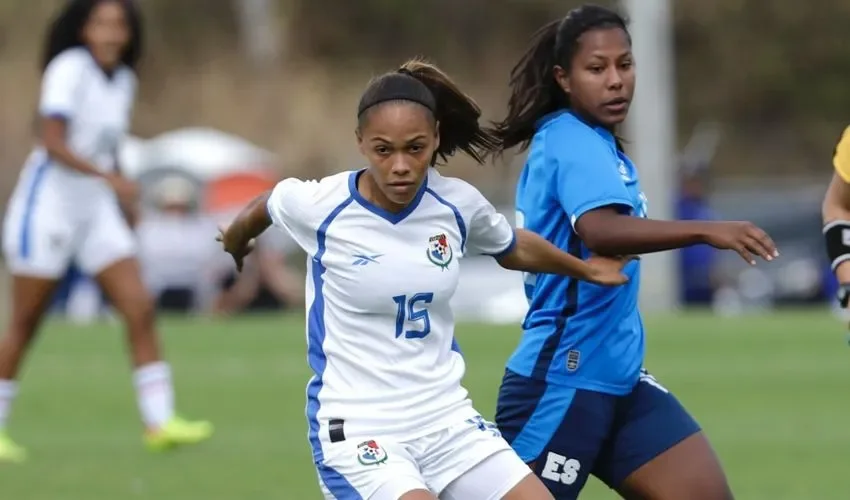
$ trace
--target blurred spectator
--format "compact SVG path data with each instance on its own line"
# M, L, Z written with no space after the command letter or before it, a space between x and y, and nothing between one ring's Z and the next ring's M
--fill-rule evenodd
M159 308L166 311L187 312L205 309L211 296L215 291L215 283L209 280L208 266L218 257L219 249L215 237L217 230L214 220L198 210L198 193L195 184L181 176L173 175L164 178L152 187L153 209L144 212L137 228L140 260L145 281L151 292L155 297Z
M227 260L219 266L218 280L222 285L222 291L214 301L213 309L216 314L227 315L246 310L273 310L283 308L302 307L304 303L304 276L289 265L287 261L288 256L297 250L297 246L285 233L275 228L271 228L257 239L255 251L247 258L242 272L237 274L229 256L222 254ZM233 217L227 217L228 222Z
M680 302L687 305L706 305L712 302L715 287L714 278L717 250L707 245L697 245L679 250L680 286ZM707 176L704 168L686 168L681 178L679 196L676 209L678 220L714 220L715 216L708 203L707 188Z

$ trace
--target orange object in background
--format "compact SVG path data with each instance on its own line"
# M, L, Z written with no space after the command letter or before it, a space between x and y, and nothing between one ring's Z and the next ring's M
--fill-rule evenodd
M273 188L277 181L268 171L249 171L230 174L215 179L207 183L204 192L203 209L207 212L218 213L227 212L241 208L260 194Z

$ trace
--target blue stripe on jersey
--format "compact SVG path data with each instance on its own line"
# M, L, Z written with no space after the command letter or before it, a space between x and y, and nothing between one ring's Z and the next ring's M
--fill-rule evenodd
M458 225L461 238L461 253L465 252L465 249L467 237L467 229L464 221L458 208L454 205L443 198L430 188L426 188L426 192L433 196L435 200L447 207L453 212Z
M512 237L512 239L506 248L499 252L495 254L487 254L496 259L500 259L510 253L515 249L517 242L516 232L514 230Z
M359 192L357 186L357 181L359 177L366 169L362 169L351 173L348 183L351 197L366 209L393 224L399 223L412 213L418 206L427 188L427 175L413 199L402 211L396 213L390 212L373 204L362 196Z
M550 443L555 433L561 425L576 393L577 389L553 384L549 384L526 423L511 443L511 446L524 462L529 463L538 459L546 446Z
M46 111L41 113L42 118L53 119L68 122L70 121L71 117L70 113L65 111L55 111L49 110L51 111Z
M542 335L528 335L529 340L541 345L527 352L538 352L536 358L533 362L533 375L539 378L545 378L550 369L556 352L562 341L570 317L574 315L578 306L578 294L580 281L576 279L567 279L566 284L566 289L563 295L564 299L564 304L560 314L555 318L555 328L548 336ZM568 246L568 253L577 258L581 258L581 243L577 237L572 237Z
M462 356L463 356L463 354L458 342L457 341L455 337L453 337L451 346L451 350L458 353Z
M32 224L32 219L38 195L40 188L49 166L49 157L37 165L33 174L28 193L26 198L19 241L19 254L21 258L29 258L31 250L31 238L30 236Z
M430 188L426 187L425 192L433 196L436 201L449 208L454 214L459 230L461 237L461 252L464 253L467 237L467 231L465 223L457 207L440 196ZM451 350L462 355L463 354L457 341L453 336Z
M328 227L340 213L354 201L354 197L349 197L334 209L317 229L317 253L312 259L312 276L314 287L314 299L308 314L308 363L315 374L307 387L307 406L306 411L309 424L308 437L319 474L325 485L337 499L360 500L361 496L342 475L333 469L322 464L323 452L319 434L319 425L317 414L320 408L319 394L323 385L322 379L327 363L327 359L322 346L326 336L324 316L323 277L325 270L322 259L326 251L326 240Z

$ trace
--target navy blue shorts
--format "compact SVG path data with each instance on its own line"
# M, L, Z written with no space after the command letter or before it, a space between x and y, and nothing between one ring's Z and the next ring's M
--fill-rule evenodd
M498 398L496 422L504 437L525 462L534 464L534 471L544 482L557 500L576 499L591 473L613 489L618 489L631 473L686 438L700 431L700 427L673 395L644 370L639 381L631 393L621 396L555 385L522 376L507 369Z

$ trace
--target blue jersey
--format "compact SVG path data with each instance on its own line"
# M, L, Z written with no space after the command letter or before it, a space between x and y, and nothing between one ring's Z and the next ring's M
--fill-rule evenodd
M604 287L561 276L546 274L527 274L523 277L530 309L523 323L523 335L518 347L508 362L508 368L518 374L576 388L618 395L628 394L637 383L645 352L644 329L638 307L640 261L633 261L623 271L631 280L622 287ZM602 128L593 128L567 110L548 115L542 120L529 148L529 154L517 187L517 226L533 231L576 257L587 258L591 254L575 232L574 224L586 212L602 207L612 207L624 214L641 217L646 217L646 198L640 188L636 169L630 159L617 148L614 135Z

